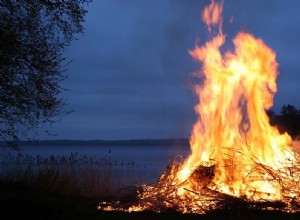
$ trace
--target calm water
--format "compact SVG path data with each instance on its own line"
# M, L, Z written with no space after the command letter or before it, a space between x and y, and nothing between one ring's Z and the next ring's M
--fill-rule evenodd
M166 147L162 146L111 146L107 147L103 146L99 147L95 146L71 146L73 147L65 146L61 147L55 146L25 146L19 153L26 155L36 156L39 155L47 157L52 155L55 156L67 156L73 153L81 154L97 158L109 157L114 160L121 161L132 162L139 167L143 167L143 171L146 178L146 182L149 183L155 181L159 177L166 167L175 157L179 155L183 156L183 158L187 157L190 151L188 147L174 147L170 146ZM13 153L17 153L8 149L0 150L0 154ZM135 178L134 176L131 178Z

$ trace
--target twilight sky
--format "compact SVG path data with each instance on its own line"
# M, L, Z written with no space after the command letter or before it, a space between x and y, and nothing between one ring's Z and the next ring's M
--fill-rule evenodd
M60 121L50 126L43 126L37 139L135 139L158 138L189 137L195 118L193 107L197 103L190 85L193 79L192 74L201 65L193 60L187 52L195 47L197 39L201 45L206 41L206 30L200 18L201 12L205 5L209 4L210 0L96 0L89 5L85 25L85 33L66 50L66 56L72 61L67 70L68 79L63 82L62 86L70 91L63 92L62 97L66 99L67 103L65 110L75 110L67 116L62 116ZM290 104L300 108L300 41L300 0L225 0L223 12L223 31L227 36L227 43L230 47L231 39L240 30L245 30L260 38L277 53L277 58L280 68L280 74L277 80L278 89L274 101L274 111L279 112L283 104ZM48 135L43 131L47 129L53 135ZM232 16L234 22L230 22Z

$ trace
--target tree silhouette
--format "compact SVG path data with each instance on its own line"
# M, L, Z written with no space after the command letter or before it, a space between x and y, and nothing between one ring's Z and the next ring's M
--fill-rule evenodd
M281 113L283 115L297 115L298 113L298 109L297 111L296 107L293 106L289 104L288 105L284 105L282 108Z
M35 1L29 0L1 0L0 3L0 111L0 139L16 144L20 135L26 134L28 130L37 126L41 123L49 122L60 113L64 102L59 96L60 92L64 89L58 84L65 78L64 71L64 66L67 62L63 54L65 48L70 45L71 41L75 39L75 34L82 33L83 29L84 16L87 12L85 7L91 0L39 0Z
M299 138L300 132L300 110L297 110L293 105L287 104L289 105L284 105L281 110L281 114L277 115L274 111L270 110L266 111L270 119L270 124L277 127L281 133L287 132L293 139L295 139Z

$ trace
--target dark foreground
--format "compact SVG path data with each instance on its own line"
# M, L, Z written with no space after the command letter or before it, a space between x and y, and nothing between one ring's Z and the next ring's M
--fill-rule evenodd
M135 213L105 212L97 210L99 198L87 198L80 196L61 195L53 193L45 192L29 187L19 183L8 183L0 182L0 220L13 219L40 219L47 220L84 219L119 220L157 220L174 219L191 220L216 220L220 219L241 220L282 220L300 220L300 214L290 214L277 211L259 211L235 210L217 211L202 215L197 215L183 214L171 212L167 213L153 213L149 212Z

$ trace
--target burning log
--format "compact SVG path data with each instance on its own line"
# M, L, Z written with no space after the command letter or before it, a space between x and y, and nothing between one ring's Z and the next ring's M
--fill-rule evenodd
M206 186L207 185L211 182L214 177L215 167L215 165L209 166L205 166L201 165L196 169L194 170L190 177L191 179L196 181L196 182L201 184L202 185Z
M193 187L191 188L198 190L196 191L201 191L203 187L204 188L208 188L206 187L211 183L215 175L215 165L210 166L206 166L200 165L195 169L191 175L190 174L189 180L192 184Z

